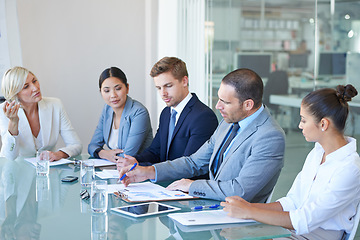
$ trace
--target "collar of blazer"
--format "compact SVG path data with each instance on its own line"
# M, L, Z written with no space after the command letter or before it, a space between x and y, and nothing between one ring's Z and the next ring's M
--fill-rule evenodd
M185 106L180 115L175 127L173 134L174 137L178 131L189 113L191 112L194 104L198 101L199 101L196 95L197 94L192 93L192 97L189 101ZM169 125L170 117L166 120L168 121L167 126ZM169 114L170 114L170 110L169 109ZM168 108L170 109L172 108Z
M239 148L241 144L255 132L256 132L259 126L264 124L266 120L270 117L270 114L267 108L264 108L264 109L257 118L254 119L252 123L248 126L239 134L235 137L234 142L231 146L222 162L225 163L234 152ZM211 165L217 153L222 144L223 140L228 132L232 124L227 124L226 129L222 130L218 138L222 140L221 141L217 141L214 150ZM221 165L219 169L220 170L221 169ZM221 171L216 171L219 173Z
M53 109L51 106L52 105L47 104L47 103L46 99L43 98L42 100L38 102L39 117L41 129L42 139L44 145L49 142L51 127L51 126L53 122L53 117L54 117L52 113ZM59 118L58 121L60 120Z

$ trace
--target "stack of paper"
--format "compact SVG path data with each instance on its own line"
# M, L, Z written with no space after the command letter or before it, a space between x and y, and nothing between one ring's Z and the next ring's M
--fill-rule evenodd
M104 169L103 171L95 172L95 175L98 177L102 179L106 179L119 178L119 171L117 170L112 170Z
M105 159L91 159L94 160L94 166L97 167L109 166L116 165L116 163Z
M55 166L71 163L73 163L73 161L66 159L61 159L57 161L54 161L50 162L50 167ZM32 158L24 158L26 159L23 159L27 161L36 167L36 157Z
M229 217L225 211L221 210L212 210L210 211L199 211L180 213L169 214L168 216L181 224L187 226L200 225L223 224L242 223L246 223L257 222L253 220L248 220L236 218Z
M112 184L108 185L108 193L113 193L121 198L126 201L131 202L139 202L158 201L162 201L192 199L194 197L180 191L175 191L169 190L159 185L155 184L151 182L144 182L140 183L131 183L127 188L122 184Z

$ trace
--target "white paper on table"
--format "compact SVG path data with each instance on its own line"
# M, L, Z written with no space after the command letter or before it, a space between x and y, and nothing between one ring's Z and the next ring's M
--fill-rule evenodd
M91 159L94 160L94 167L110 166L115 165L117 164L115 163L105 159Z
M253 220L248 220L236 218L234 218L227 216L227 212L226 212L222 210L212 210L210 211L197 211L181 213L177 213L169 214L168 216L183 225L188 226L199 225L222 224L240 223L244 223L257 222Z
M50 162L49 166L51 167L54 166L62 165L70 163L73 163L73 161L66 159L61 159L59 160ZM23 159L30 163L36 167L36 157L32 158L25 158Z
M119 192L125 196L126 200L133 202L161 201L164 200L177 200L195 198L187 194L180 191L175 191L169 190L157 184L150 182L144 182L140 183L130 183L127 188L122 184L108 184L108 193L110 194L115 192Z
M173 221L175 226L183 232L192 232L207 231L219 229L232 228L236 228L240 227L244 229L245 230L247 226L256 224L260 224L257 222L239 223L221 224L201 225L191 225L185 226L174 220L171 221Z
M119 178L119 174L118 170L112 170L104 169L103 171L95 172L95 175L102 179L106 179Z

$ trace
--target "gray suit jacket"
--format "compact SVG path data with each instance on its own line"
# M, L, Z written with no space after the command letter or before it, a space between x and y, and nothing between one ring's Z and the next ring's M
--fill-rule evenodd
M172 180L197 176L208 172L211 180L197 180L192 183L189 190L190 195L219 200L223 200L229 196L237 195L248 201L255 202L264 202L274 187L283 166L283 160L285 145L285 136L283 131L272 117L266 107L258 117L237 136L234 141L215 176L210 170L210 168L225 137L231 126L223 120L218 127L210 139L196 152L188 157L182 157L172 161L168 161L154 165L156 169L156 181L161 181Z

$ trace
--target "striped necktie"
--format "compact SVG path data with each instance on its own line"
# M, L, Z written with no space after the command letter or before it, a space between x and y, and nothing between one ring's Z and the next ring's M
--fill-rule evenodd
M217 157L217 161L212 165L214 166L213 168L214 176L216 173L223 161L224 153L230 144L237 134L238 131L240 127L238 123L234 123L232 127L232 128L231 132L226 141L220 149Z

